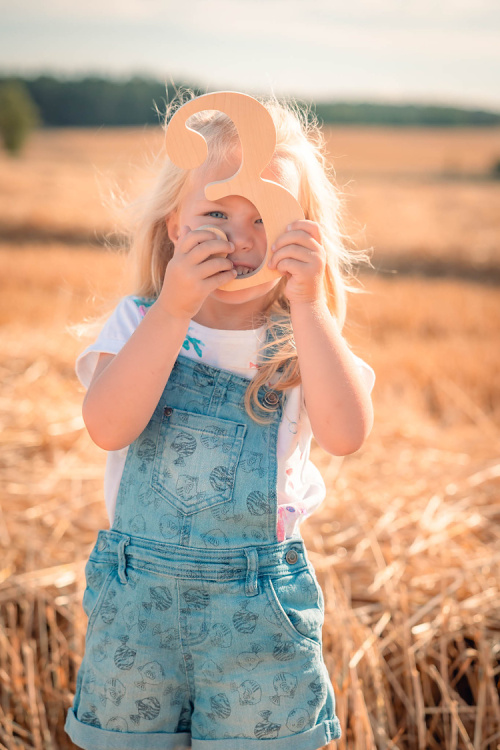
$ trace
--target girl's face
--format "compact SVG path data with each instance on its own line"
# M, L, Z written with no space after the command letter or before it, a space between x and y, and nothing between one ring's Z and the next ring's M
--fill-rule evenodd
M239 159L233 159L212 168L201 167L191 171L179 208L167 221L169 235L175 246L183 226L189 226L192 231L208 224L222 229L235 248L230 258L239 275L243 275L258 268L266 256L267 244L266 233L260 216L254 205L247 199L238 195L233 195L214 201L209 201L205 196L205 188L208 183L225 180L234 175L240 164ZM270 293L279 282L278 278L269 282L240 290L230 291L218 289L211 293L203 305L199 315L193 318L202 324L205 313L211 311L215 314L220 309L223 314L228 312L227 305L243 305L245 313L258 313L263 311L268 303ZM265 170L262 176L266 179L276 181L276 175L269 170Z

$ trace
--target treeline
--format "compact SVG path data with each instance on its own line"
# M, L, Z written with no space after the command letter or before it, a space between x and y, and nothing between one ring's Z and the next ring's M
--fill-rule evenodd
M158 125L166 108L166 103L174 98L176 89L185 85L166 84L150 78L136 76L126 80L119 80L92 76L78 79L61 79L46 75L30 78L0 76L0 83L13 80L22 81L38 109L42 123L47 126L61 127L66 126L127 126ZM312 103L312 109L325 124L359 124L389 126L492 126L500 124L500 114L488 111L436 106L337 102L327 103ZM195 85L190 85L197 95L204 92Z
M431 105L402 105L367 103L317 103L315 109L318 116L324 123L394 126L454 127L473 126L494 126L500 124L500 114L481 110L473 110Z
M38 109L44 125L56 127L73 126L117 126L158 125L161 119L157 111L164 112L166 108L166 102L171 100L175 95L174 87L153 79L134 77L127 80L118 80L96 77L89 77L78 79L60 79L46 75L31 79L27 78L21 79ZM196 93L203 93L192 86Z

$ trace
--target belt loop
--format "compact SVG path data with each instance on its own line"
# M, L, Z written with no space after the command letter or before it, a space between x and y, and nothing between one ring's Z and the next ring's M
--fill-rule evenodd
M126 560L125 547L129 545L131 541L129 537L124 537L120 542L118 546L118 573L119 579L122 584L128 584L128 578L126 572Z
M258 575L258 554L256 548L245 548L244 552L247 559L247 572L245 584L245 590L246 596L254 596L258 594L258 585L257 581Z

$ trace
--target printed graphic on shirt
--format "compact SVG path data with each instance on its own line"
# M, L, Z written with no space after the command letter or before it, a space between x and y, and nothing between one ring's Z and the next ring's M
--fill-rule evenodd
M204 342L189 335L189 332L184 341L182 346L184 349L189 351L191 346L197 354L201 359L203 355L201 347L205 346Z
M155 299L143 297L132 297L133 301L136 305L142 317L144 317L147 311L152 305L155 301Z

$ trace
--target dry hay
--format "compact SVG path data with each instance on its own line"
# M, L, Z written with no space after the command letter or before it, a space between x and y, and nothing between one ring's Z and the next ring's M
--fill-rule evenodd
M347 747L450 748L496 748L500 741L500 708L498 692L500 669L500 608L499 604L500 560L500 509L497 503L500 463L484 459L491 446L486 438L480 447L466 430L459 439L444 445L440 432L420 422L417 430L403 437L393 426L376 432L356 463L341 474L336 487L337 500L310 524L313 560L328 600L324 643L327 664L337 681L338 712L344 726L349 723Z

